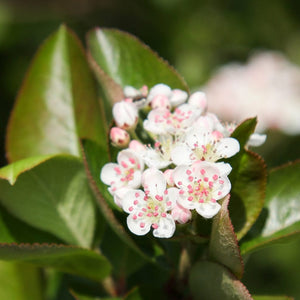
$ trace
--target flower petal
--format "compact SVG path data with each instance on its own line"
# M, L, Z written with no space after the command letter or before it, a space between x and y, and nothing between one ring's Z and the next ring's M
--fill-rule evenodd
M221 207L220 204L211 202L207 203L200 203L196 208L196 210L202 217L207 218L211 218L216 215L219 211Z
M119 178L115 170L115 168L119 168L119 165L115 163L106 163L101 170L100 177L101 181L106 184L109 185L110 185L115 181L119 181Z
M171 151L171 158L174 164L177 165L187 165L191 164L191 161L190 156L192 152L189 147L183 144L181 145L175 146Z
M130 149L126 149L119 152L117 158L118 163L121 165L125 163L126 164L122 167L127 168L125 165L129 166L128 167L129 168L133 168L141 170L145 169L144 168L144 163L142 159L141 159L139 155L136 155L134 151Z
M164 238L168 238L172 237L175 231L176 226L174 221L171 215L167 214L166 217L164 217L160 218L160 220L158 224L158 228L153 230L153 234L155 237Z
M175 107L183 103L187 100L188 94L187 92L179 89L175 89L173 90L172 91L172 95L170 99L170 104L171 102L172 107Z
M166 193L167 193L165 198L167 205L167 206L166 210L168 211L174 208L176 204L178 199L179 199L179 189L177 188L169 188Z
M185 165L180 165L175 168L173 174L173 179L176 186L180 188L183 186L187 186L190 182L188 179L187 171L190 169L189 166Z
M240 151L240 146L238 141L234 138L223 138L219 140L216 145L217 152L222 158L226 158L230 157L234 155L238 152Z
M151 226L151 224L148 219L137 218L136 219L134 214L130 214L127 218L127 225L130 231L135 234L140 236L143 235L147 234L150 230Z
M145 171L144 172L142 178L142 183L144 187L144 189L149 191L150 195L154 197L157 195L161 196L164 192L166 189L166 180L162 172L154 168L150 168Z
M145 197L145 193L141 190L133 190L127 189L126 193L123 196L122 203L122 207L124 211L128 213L132 213L142 208L145 204L144 197Z

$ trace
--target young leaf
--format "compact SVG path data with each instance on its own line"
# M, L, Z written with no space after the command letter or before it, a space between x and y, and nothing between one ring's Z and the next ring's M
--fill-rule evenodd
M235 170L235 176L231 181L232 185L230 206L229 204L230 215L235 231L239 240L246 234L257 219L262 209L264 204L266 180L266 169L265 164L261 157L255 153L248 151L243 151L238 167Z
M14 216L34 227L47 232L51 233L57 237L71 244L89 247L93 240L95 225L95 210L94 199L88 184L82 163L75 157L64 155L51 157L36 166L36 159L32 158L27 159L24 164L27 168L24 171L19 167L22 162L18 162L10 165L1 170L0 187L1 192L0 201L5 208ZM14 185L10 184L8 180L15 181ZM33 161L31 169L29 166L29 161ZM17 169L20 170L18 172L12 171ZM13 172L15 177L10 177ZM18 164L18 168L14 165Z
M210 241L209 248L209 258L225 266L235 274L238 278L242 278L243 273L244 269L244 265L241 257L237 239L229 216L228 205L230 196L228 196L223 200L221 209L217 216L214 218L213 223Z
M189 282L192 295L194 300L201 299L211 299L234 300L232 299L241 300L253 300L253 299L244 285L231 273L224 267L216 263L207 261L200 261L194 265L191 271L190 276Z
M63 25L45 41L38 51L27 74L20 91L9 122L6 142L7 156L11 162L32 156L47 154L67 153L79 156L80 152L78 141L78 137L87 137L95 140L101 144L105 137L105 132L97 96L97 89L86 59L84 51L78 39L67 27Z
M268 182L266 193L266 204L265 202L266 216L263 226L260 230L259 234L251 240L243 243L241 249L242 254L245 254L260 248L273 242L281 241L281 240L297 236L300 234L300 217L299 213L300 207L300 188L299 184L300 172L300 161L295 162L275 169L270 172Z
M10 262L0 261L0 299L28 300L40 300L44 299L42 288L42 282L39 270L33 266L17 263Z
M90 60L100 82L105 87L110 88L109 83L115 82L122 87L129 85L139 88L145 85L151 87L158 83L164 83L174 88L188 90L187 86L182 78L167 62L162 59L148 47L135 37L127 33L116 30L95 28L87 36L87 40L90 53ZM122 99L111 99L117 101Z
M0 244L0 260L25 262L37 265L43 267L52 267L63 272L74 274L92 279L98 281L109 275L111 267L109 263L105 257L97 253L90 250L78 247L54 244L39 244Z

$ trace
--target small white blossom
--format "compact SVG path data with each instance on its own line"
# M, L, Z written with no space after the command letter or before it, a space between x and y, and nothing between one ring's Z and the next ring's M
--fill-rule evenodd
M199 214L205 218L210 218L217 214L221 206L216 202L228 194L231 188L231 185L227 175L222 173L222 169L218 168L217 164L199 161L189 167L183 165L175 168L173 176L175 184L180 189L179 194L180 196L177 202L183 207L190 210L195 209Z
M148 114L148 118L144 122L144 128L148 131L154 134L180 134L190 127L193 122L201 113L201 110L197 109L189 104L183 104L178 106L173 113L170 110L161 108L162 109L157 109L153 110Z
M171 152L171 157L174 164L178 165L185 164L189 165L198 160L214 162L222 158L227 158L232 156L236 154L240 149L239 143L236 139L228 137L224 139L219 131L208 132L200 130L193 129L187 133L185 137L185 142L173 148Z
M175 205L179 194L177 188L166 188L166 181L162 172L151 168L144 171L142 185L143 183L144 190L129 190L124 196L122 202L122 206L125 212L129 213L127 220L128 229L137 235L146 235L150 230L152 226L153 230L153 234L155 237L166 238L173 236L175 229L175 221L169 213Z
M131 150L127 149L119 152L118 154L117 161L119 163L109 163L104 166L101 171L100 176L101 181L110 186L108 190L111 194L115 196L114 199L118 205L122 196L122 191L119 189L128 188L138 188L141 184L141 180L142 172L144 168L144 164L140 157Z

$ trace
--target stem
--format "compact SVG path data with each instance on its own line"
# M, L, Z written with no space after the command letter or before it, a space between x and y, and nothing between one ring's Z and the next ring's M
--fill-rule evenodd
M184 280L182 279L187 278L188 273L191 266L190 254L189 253L187 244L185 244L182 250L180 258L178 270L178 274L179 280Z
M105 290L110 296L115 297L118 295L116 285L115 287L115 283L112 277L110 276L109 276L105 278L102 282L103 287Z

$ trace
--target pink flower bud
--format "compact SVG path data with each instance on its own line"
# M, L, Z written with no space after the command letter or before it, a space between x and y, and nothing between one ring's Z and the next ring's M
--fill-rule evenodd
M168 97L164 95L157 95L152 99L151 104L152 109L161 108L165 108L170 109L171 105Z
M176 221L181 224L187 223L187 222L191 219L192 215L190 210L185 208L178 204L176 204L174 208L173 208L171 212L171 216L173 217L174 221Z
M139 152L141 152L145 150L145 146L143 144L136 140L132 140L129 144L129 149L130 149L138 153Z
M174 186L175 184L173 178L173 176L172 175L174 170L172 169L168 169L163 172L165 173L163 173L165 178L168 185L169 186Z
M125 148L128 144L130 140L130 137L128 133L124 130L118 127L112 127L110 131L110 138L114 146Z
M188 103L199 108L203 110L205 110L207 106L207 101L206 96L204 92L199 91L194 93L189 97Z
M136 107L133 103L127 101L123 101L115 103L112 111L114 119L118 127L122 128L127 130L135 128L138 121L138 111Z

